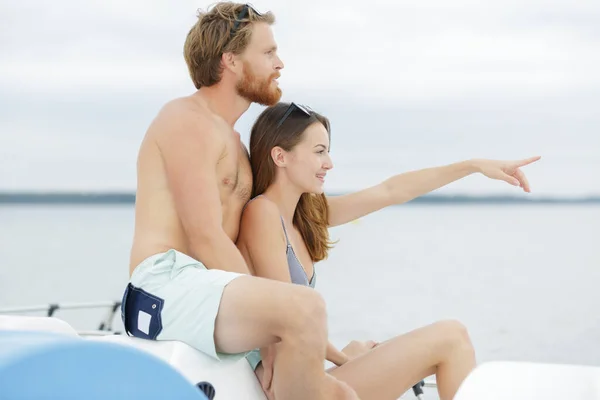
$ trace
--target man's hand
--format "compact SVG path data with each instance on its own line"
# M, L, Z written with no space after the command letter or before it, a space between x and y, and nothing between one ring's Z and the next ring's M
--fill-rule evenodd
M356 358L366 353L378 345L378 343L374 341L369 340L367 341L352 341L345 347L341 351L348 356L349 360Z
M521 187L524 191L529 193L531 191L528 180L523 172L520 168L530 164L539 160L541 157L538 156L516 161L505 161L481 159L474 161L475 168L485 176L492 179L502 180L512 185Z

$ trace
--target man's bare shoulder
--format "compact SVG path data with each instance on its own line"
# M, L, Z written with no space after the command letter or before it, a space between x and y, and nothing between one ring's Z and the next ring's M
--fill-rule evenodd
M220 118L212 113L207 107L203 106L201 102L195 101L189 97L182 97L170 101L161 108L152 122L145 135L144 142L151 144L157 148L163 159L198 157L198 155L202 155L208 160L217 160L222 157L226 147L223 132L225 128L220 122Z
M201 135L218 136L218 129L221 128L215 115L211 113L209 109L198 102L188 97L181 97L168 102L160 109L149 130L149 134L154 136L158 139L164 136L169 136L169 139L174 139L174 136L191 136Z

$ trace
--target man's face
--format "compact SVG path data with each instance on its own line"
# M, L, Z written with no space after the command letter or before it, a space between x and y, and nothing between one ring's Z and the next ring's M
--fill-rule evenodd
M277 54L277 48L271 28L267 23L258 23L253 26L253 30L250 42L246 50L242 53L243 69L243 75L238 81L236 87L238 94L250 101L258 103L262 105L268 106L276 104L281 97L282 92L278 85L277 79L280 75L279 70L283 69L283 64Z

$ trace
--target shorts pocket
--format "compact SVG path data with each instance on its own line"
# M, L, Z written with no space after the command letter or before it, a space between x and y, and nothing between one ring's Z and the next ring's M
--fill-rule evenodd
M125 292L121 306L123 323L126 331L129 335L140 338L155 340L163 329L161 315L164 304L164 300L141 289L136 287L129 283Z

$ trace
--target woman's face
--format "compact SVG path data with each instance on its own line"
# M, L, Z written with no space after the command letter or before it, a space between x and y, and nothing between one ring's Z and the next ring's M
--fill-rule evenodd
M287 155L286 170L289 179L292 182L305 193L312 193L319 194L323 193L326 172L334 167L329 152L329 136L325 127L319 122L315 122L304 131L302 139Z

